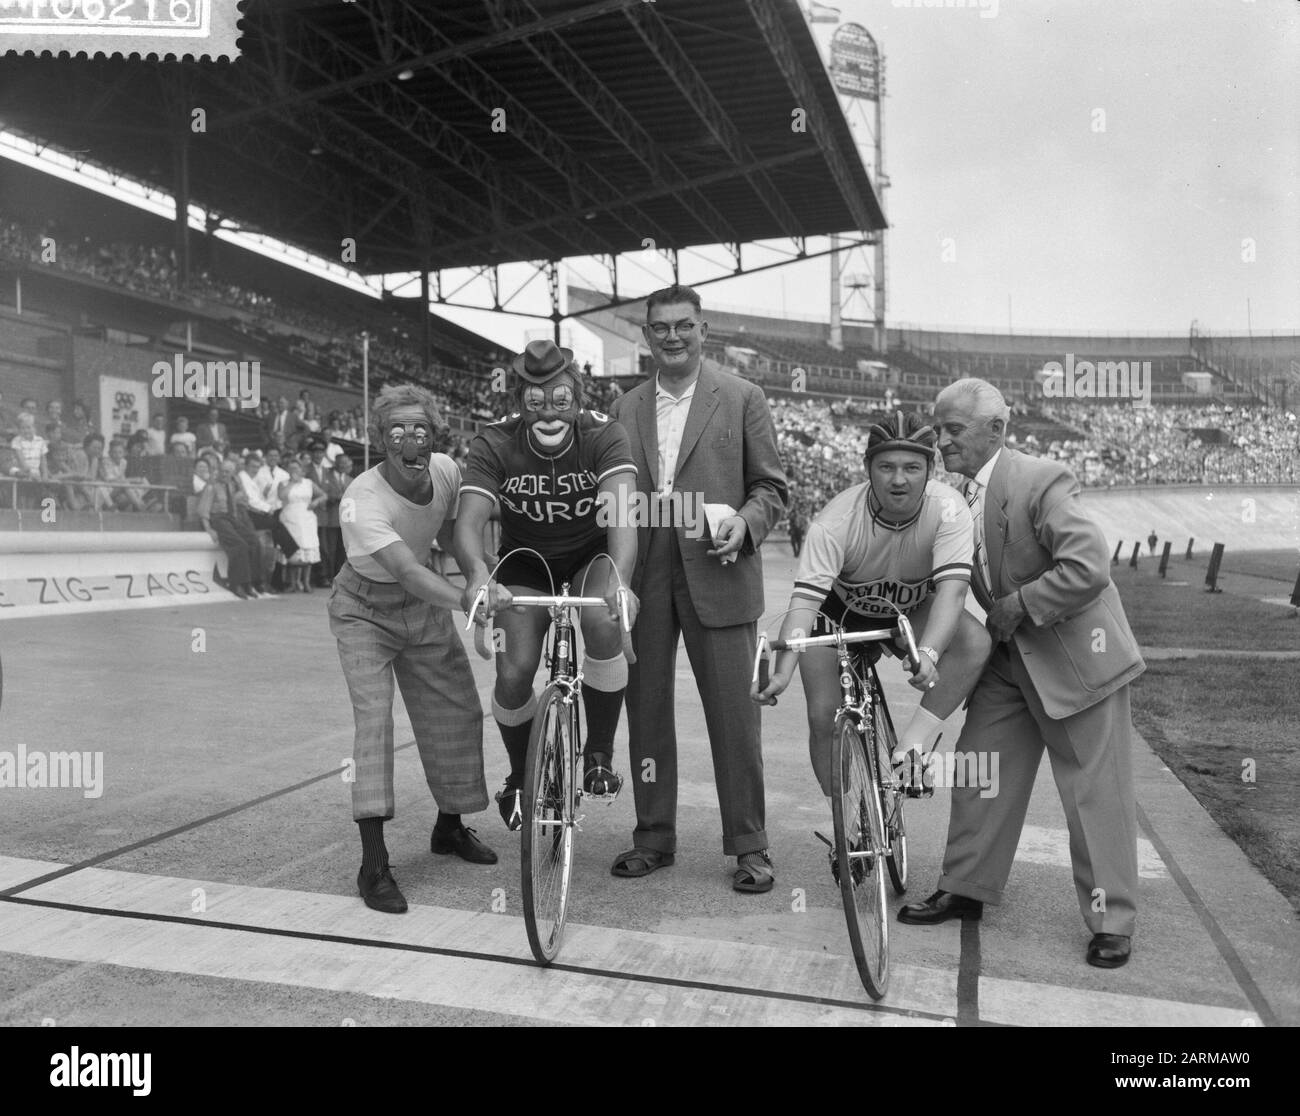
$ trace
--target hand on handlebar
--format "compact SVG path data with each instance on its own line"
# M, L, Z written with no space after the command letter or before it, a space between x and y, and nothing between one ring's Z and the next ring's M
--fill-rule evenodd
M639 601L637 597L631 590L624 587L621 591L626 602L627 618L625 628L620 596L620 588L616 585L606 594L604 599L610 616L620 627L623 632L629 632L636 621L639 610Z
M794 669L784 670L778 667L772 674L765 687L759 688L760 679L751 683L749 694L751 700L761 705L775 706L779 695L787 689L793 679Z
M510 606L513 597L508 589L496 582L491 581L472 587L467 587L462 596L462 608L468 614L474 609L473 621L480 626L486 626L495 613ZM479 593L484 592L480 601Z
M918 669L912 674L908 681L909 685L923 693L936 685L939 679L939 672L936 666L927 654L922 653L918 656L919 660Z

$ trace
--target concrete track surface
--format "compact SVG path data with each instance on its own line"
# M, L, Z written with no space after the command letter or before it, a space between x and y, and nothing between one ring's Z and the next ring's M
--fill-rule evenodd
M434 809L398 702L397 817L386 829L395 874L413 907L401 918L368 911L354 893L360 850L340 769L351 753L351 712L325 614L326 592L308 596L6 621L0 625L4 673L0 750L102 752L102 790L0 788L0 1022L15 1025L505 1024L966 1026L1293 1025L1300 1023L1300 937L1294 912L1143 742L1134 757L1141 825L1141 910L1132 963L1114 972L1085 965L1087 934L1076 909L1063 813L1048 768L1041 769L1005 903L976 923L920 929L890 922L894 965L889 996L875 1004L861 988L849 951L842 909L814 831L831 823L807 761L803 700L797 684L764 719L767 814L778 885L767 896L740 895L731 890L699 700L683 652L678 667L677 720L682 761L677 864L640 881L611 878L610 861L629 844L634 817L630 787L613 806L589 805L579 838L570 924L559 963L547 970L532 963L521 919L518 844L492 809L467 821L501 854L496 867L478 867L428 852ZM947 791L908 806L912 899L933 890L947 827ZM768 609L784 609L794 563L782 543L766 557ZM901 723L916 703L896 663L884 667L888 697ZM485 730L489 788L499 787L506 765L494 724ZM1164 535L1175 527L1138 502L1137 526ZM471 654L482 703L488 708L492 669ZM619 729L618 766L627 772L626 730ZM945 748L957 738L960 714L945 729Z

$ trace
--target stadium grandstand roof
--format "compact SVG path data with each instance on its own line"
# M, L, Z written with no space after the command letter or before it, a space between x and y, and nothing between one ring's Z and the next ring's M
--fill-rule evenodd
M650 238L660 250L882 229L884 215L797 0L379 0L366 4L323 0L246 0L239 60L143 67L131 59L6 58L0 68L3 95L0 125L171 191L181 179L182 149L190 200L238 227L261 231L325 257L338 258L343 237L355 237L357 270L370 274L640 251ZM194 131L194 109L204 110L206 131Z

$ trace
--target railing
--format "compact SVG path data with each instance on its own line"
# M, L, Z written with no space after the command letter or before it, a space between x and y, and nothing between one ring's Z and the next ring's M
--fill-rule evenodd
M0 491L7 489L7 502L1 510L11 510L16 513L21 531L24 511L44 515L44 509L39 506L46 498L56 499L55 507L67 512L87 512L100 515L100 530L103 530L103 510L116 512L123 509L78 509L57 503L59 490L69 487L79 490L93 503L92 492L98 489L131 489L140 493L158 493L162 495L162 510L151 513L185 516L185 496L179 488L169 485L159 485L133 481L114 481L73 477L38 479L16 476L0 477ZM36 507L19 507L19 490L34 490ZM178 510L173 510L173 501L179 505ZM146 508L141 514L151 514Z

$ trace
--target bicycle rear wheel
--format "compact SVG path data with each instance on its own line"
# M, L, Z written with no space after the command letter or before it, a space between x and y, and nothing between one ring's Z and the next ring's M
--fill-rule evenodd
M886 901L884 863L886 847L880 803L880 792L870 755L854 718L842 714L837 717L832 742L832 803L835 845L840 887L853 955L864 986L873 999L883 998L889 977L888 916Z
M574 705L566 702L560 689L551 683L542 694L535 716L526 761L521 849L521 877L525 925L530 946L536 959L544 965L552 961L559 952L569 896L574 851L575 815L575 740Z
M902 783L894 774L892 756L897 746L897 738L879 682L873 671L869 683L873 688L873 733L877 773L880 781L883 825L886 843L888 847L887 867L894 892L900 896L906 892L908 871L907 842L902 809L906 798Z

